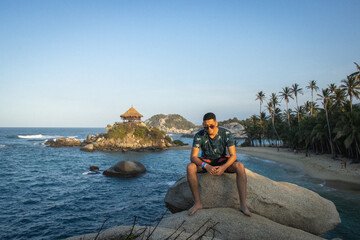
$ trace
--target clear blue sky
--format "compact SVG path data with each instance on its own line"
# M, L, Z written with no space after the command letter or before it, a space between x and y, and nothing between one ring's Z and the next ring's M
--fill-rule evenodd
M284 87L297 83L306 91L299 100L301 104L306 100L310 100L310 92L304 88L310 80L316 80L321 89L332 83L337 83L356 70L354 61L360 63L360 0L268 1L139 1L133 0L119 1L40 1L0 0L0 127L104 127L109 123L120 121L120 115L133 105L146 119L155 114L178 113L198 125L204 113L214 111L220 120L236 117L243 119L259 112L259 104L255 99L256 93L262 89L268 96L273 92L278 93ZM289 107L296 106L294 100Z

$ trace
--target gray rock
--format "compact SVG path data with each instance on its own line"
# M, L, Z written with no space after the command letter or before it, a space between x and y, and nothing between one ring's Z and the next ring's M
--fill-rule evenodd
M154 227L138 226L134 226L133 232L136 235L138 235L136 239L148 239L149 235L151 234L149 239L156 240L161 240L168 239L169 236L173 236L170 239L186 240L189 239L197 239L200 235L196 234L190 238L192 234L185 232L181 232L181 229L176 231L175 229L164 228L162 227L157 227L154 231ZM117 226L108 229L100 233L97 238L98 240L113 239L127 239L127 236L131 233L132 226ZM88 234L66 238L66 240L93 240L97 237L97 232ZM213 238L203 237L202 240L209 240ZM214 240L218 240L220 239L214 238ZM132 237L128 239L135 239Z
M90 166L89 170L92 171L100 170L99 169L99 167L97 166Z
M110 124L109 123L105 129L107 133L114 127Z
M216 224L213 228L215 229L215 237L225 240L232 240L236 239L249 240L267 239L286 240L292 239L293 240L318 240L322 238L298 229L282 225L254 213L251 218L244 215L239 211L231 208L213 208L211 209L204 209L196 212L194 216L188 216L187 211L174 214L167 217L159 224L160 227L171 228L177 228L184 220L185 222L182 226L187 233L192 233L199 229L208 219L209 221L200 229L199 234L203 233L207 227L210 227ZM214 231L210 231L204 236L211 237Z
M245 138L246 136L247 135L243 133L244 128L240 123L236 122L233 122L225 124L222 127L226 128L232 132L234 138Z
M248 182L247 187L247 202L248 206L251 211L281 224L300 229L317 235L321 235L334 228L341 222L339 215L334 204L330 201L320 196L316 193L291 183L273 181L246 169ZM199 180L201 200L205 208L239 208L239 199L236 184L236 174L226 174L216 177L204 172L204 174L198 174ZM174 184L169 188L164 200L168 209L173 212L177 212L189 209L193 204L193 198L185 175Z
M91 140L93 136L92 135L88 135L86 140L89 142L91 142Z
M120 162L119 162L114 166L104 171L103 174L110 177L121 177L125 178L136 177L146 172L146 168L140 162L132 161L122 161Z
M88 144L84 146L79 150L81 150L85 151L90 152L94 151L94 145L92 144Z

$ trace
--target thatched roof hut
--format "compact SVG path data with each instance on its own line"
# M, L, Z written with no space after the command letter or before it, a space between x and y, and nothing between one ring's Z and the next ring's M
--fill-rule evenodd
M143 115L142 115L136 110L132 107L130 109L123 114L119 116L121 117L123 121L134 122L141 122L141 117L143 117Z

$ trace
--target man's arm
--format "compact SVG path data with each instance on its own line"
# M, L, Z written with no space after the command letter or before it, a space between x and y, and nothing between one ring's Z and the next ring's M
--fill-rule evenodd
M215 175L222 175L228 167L232 165L236 160L236 152L235 145L232 145L234 146L228 147L228 149L230 157L227 162L223 165L215 168L217 168L217 172L216 170Z
M195 163L197 166L201 166L202 162L203 163L198 157L199 152L199 148L193 147L192 148L191 154L190 158L191 162Z
M196 164L199 167L197 168L201 168L202 163L203 163L198 156L199 152L199 148L193 147L192 148L191 154L190 158L191 162ZM215 167L211 166L210 164L206 164L205 167L205 168L211 175L215 175L215 171L214 173Z

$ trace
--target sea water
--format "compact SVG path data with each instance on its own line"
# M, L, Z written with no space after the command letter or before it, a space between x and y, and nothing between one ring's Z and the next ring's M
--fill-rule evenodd
M186 173L186 166L189 161L190 150L170 150L158 152L83 152L76 147L51 148L44 145L45 140L60 137L73 137L84 140L88 134L104 133L105 129L83 128L0 128L0 239L61 239L66 237L99 231L101 225L105 222L104 228L120 225L131 225L136 215L136 225L153 225L160 220L166 209L163 201L168 188ZM357 239L360 234L358 226L360 219L360 193L359 189L342 190L331 187L324 181L308 177L302 170L272 161L238 154L238 159L250 170L277 181L284 181L294 183L307 188L334 202L340 214L342 222L337 228L327 233L324 237L328 239L338 237L344 239ZM128 179L110 178L100 174L89 174L89 167L93 165L98 166L102 171L123 160L140 161L147 169L147 173L137 178ZM183 138L178 135L173 135L173 139L179 139L191 144L192 140Z

